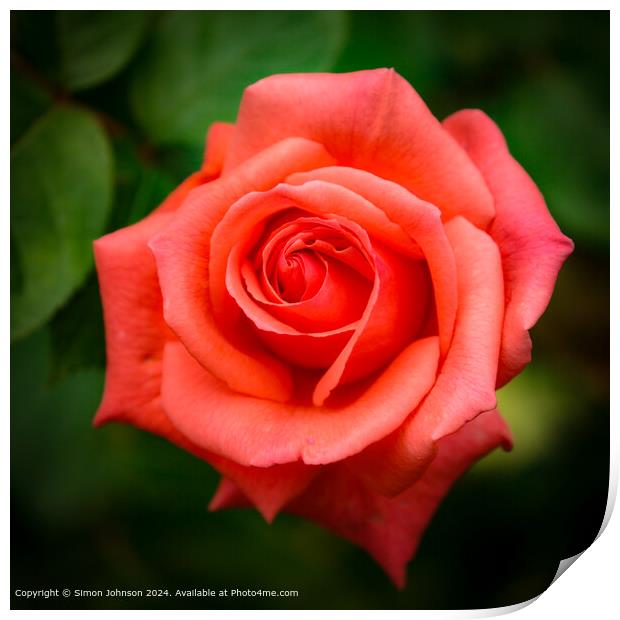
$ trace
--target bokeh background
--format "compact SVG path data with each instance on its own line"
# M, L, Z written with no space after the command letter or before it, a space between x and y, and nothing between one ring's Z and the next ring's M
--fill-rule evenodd
M298 589L298 599L48 599L31 606L126 607L479 608L519 603L540 593L550 584L560 560L585 549L594 538L603 518L608 486L609 164L609 14L605 12L11 12L11 516L12 588L229 588ZM211 467L156 437L116 424L95 431L89 425L102 393L105 359L101 312L91 252L92 239L142 218L184 177L199 167L206 128L214 120L234 120L242 88L267 74L294 71L345 71L392 66L413 84L439 119L462 107L481 107L501 125L513 153L536 180L562 230L576 241L576 251L562 270L550 308L533 331L534 362L499 394L501 409L515 432L513 453L494 452L459 481L436 515L410 568L407 589L398 592L377 565L360 549L306 521L284 514L269 526L253 511L206 512L218 479ZM13 608L28 605L23 599L12 598Z

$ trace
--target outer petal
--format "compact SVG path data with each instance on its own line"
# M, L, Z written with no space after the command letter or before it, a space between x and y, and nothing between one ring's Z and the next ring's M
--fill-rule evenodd
M500 257L496 246L489 236L462 218L456 218L446 225L446 231L455 253L457 264L459 304L454 338L435 385L418 410L410 416L399 430L351 460L349 466L369 484L383 493L391 495L401 492L420 476L435 455L437 440L456 431L465 423L484 411L493 409L496 404L495 381L503 315L503 289Z
M164 313L166 321L198 361L237 391L275 400L287 400L292 392L292 383L288 368L266 352L251 329L224 334L213 318L208 294L209 270L209 249L212 232L228 209L235 201L248 192L267 189L292 172L315 167L331 159L320 145L301 139L289 139L272 146L239 167L231 177L222 177L192 193L166 230L149 243L156 257L160 283L164 298Z
M107 365L104 396L95 418L95 423L100 424L111 418L122 421L147 418L158 401L161 387L161 361L164 343L173 336L163 321L162 304L154 259L147 245L148 239L170 221L172 213L157 213L136 224L105 236L95 241L94 249L104 313ZM173 196L166 201L171 205Z
M180 343L167 343L164 354L162 404L170 420L187 438L200 447L224 456L240 464L263 467L302 460L308 464L321 464L337 461L353 454L396 429L426 393L434 381L438 356L437 337L417 341L404 350L368 389L354 398L352 403L341 406L317 407L285 404L235 393L201 366Z
M551 216L536 185L510 154L502 134L495 124L483 112L476 110L463 110L444 120L444 126L462 145L481 172L495 200L497 216L489 232L501 250L505 284L506 309L497 381L499 388L521 371L531 358L531 343L528 332L544 311L549 302L560 267L574 248L572 241L563 235Z
M443 498L451 486L473 463L500 444L511 444L509 429L496 410L484 413L465 425L457 432L440 440L436 457L420 479L400 495L389 498L368 489L341 464L326 467L306 491L286 507L288 511L313 520L366 549L384 569L398 587L405 587L406 565L416 551L424 531ZM245 506L248 502L241 491L229 480L223 480L210 506L214 509Z
M322 467L305 465L299 462L273 466L268 468L248 467L240 466L222 457L211 455L212 460L224 462L225 466L213 465L223 474L220 483L207 508L212 511L236 507L255 507L259 510L266 521L272 522L276 515L285 505L305 491L309 485L320 473Z
M229 170L266 147L286 137L300 136L322 143L341 165L361 168L397 182L440 208L446 219L462 214L481 227L486 227L494 216L493 202L479 173L463 151L444 130L409 83L392 70L380 69L346 74L293 74L270 76L245 89L239 112L236 133L225 163L225 170Z

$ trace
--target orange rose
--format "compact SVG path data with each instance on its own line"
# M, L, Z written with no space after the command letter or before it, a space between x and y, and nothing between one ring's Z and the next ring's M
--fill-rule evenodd
M144 221L96 240L95 251L105 315L108 360L105 394L94 423L122 421L161 435L212 464L224 477L211 505L212 509L252 504L270 521L281 508L310 518L365 547L399 586L404 583L406 565L436 507L454 480L476 460L498 445L510 446L510 432L496 410L495 390L521 371L530 358L529 331L548 303L559 268L574 246L555 225L536 186L510 155L500 131L484 113L466 109L439 123L407 82L391 70L341 74L272 75L245 90L236 125L216 124L209 131L204 167L188 179Z

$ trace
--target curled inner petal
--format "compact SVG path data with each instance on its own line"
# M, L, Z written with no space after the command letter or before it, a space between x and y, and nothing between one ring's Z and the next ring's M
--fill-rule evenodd
M241 268L246 288L256 303L281 321L301 331L316 333L346 327L359 319L368 301L374 278L374 263L370 248L365 248L355 232L339 218L298 217L294 220L280 225L255 252L254 258L246 261Z
M309 183L301 187L281 185L268 192L250 194L233 205L214 233L211 246L219 249L212 256L213 274L223 271L221 279L211 279L213 305L221 309L219 318L231 325L249 321L263 342L279 357L302 367L326 369L313 388L312 402L320 406L339 385L368 377L387 363L415 338L426 318L431 304L431 283L427 266L414 245L412 254L403 254L375 238L348 216L361 211L374 216L373 206L349 190L325 183Z
M353 333L368 304L372 290L376 285L374 251L368 239L360 239L364 232L353 223L338 217L297 217L298 213L292 212L293 220L283 222L281 217L276 218L277 227L268 222L266 232L253 248L251 242L236 244L229 257L226 278L227 290L254 326L264 343L279 356L297 365L308 368L326 368L333 363Z

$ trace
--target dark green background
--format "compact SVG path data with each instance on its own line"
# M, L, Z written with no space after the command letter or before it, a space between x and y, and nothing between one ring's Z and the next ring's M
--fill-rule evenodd
M609 163L609 15L605 12L489 12L91 13L11 13L12 270L11 441L11 536L12 588L227 588L299 589L298 599L257 599L49 599L32 605L109 607L196 606L335 608L474 608L514 604L541 593L551 581L560 559L586 549L601 525L608 487ZM398 592L365 552L308 522L283 514L269 526L253 511L206 512L218 476L205 464L162 440L129 427L113 426L94 431L89 424L101 396L105 359L98 292L90 251L92 238L142 218L189 172L199 168L204 133L211 120L233 120L243 87L266 74L289 71L346 71L391 65L417 88L439 119L462 107L481 107L501 125L511 149L540 186L557 221L577 245L560 276L550 308L533 331L534 363L500 393L500 405L515 433L514 452L492 454L459 481L441 507L409 569L408 588ZM13 597L14 608L28 604Z

